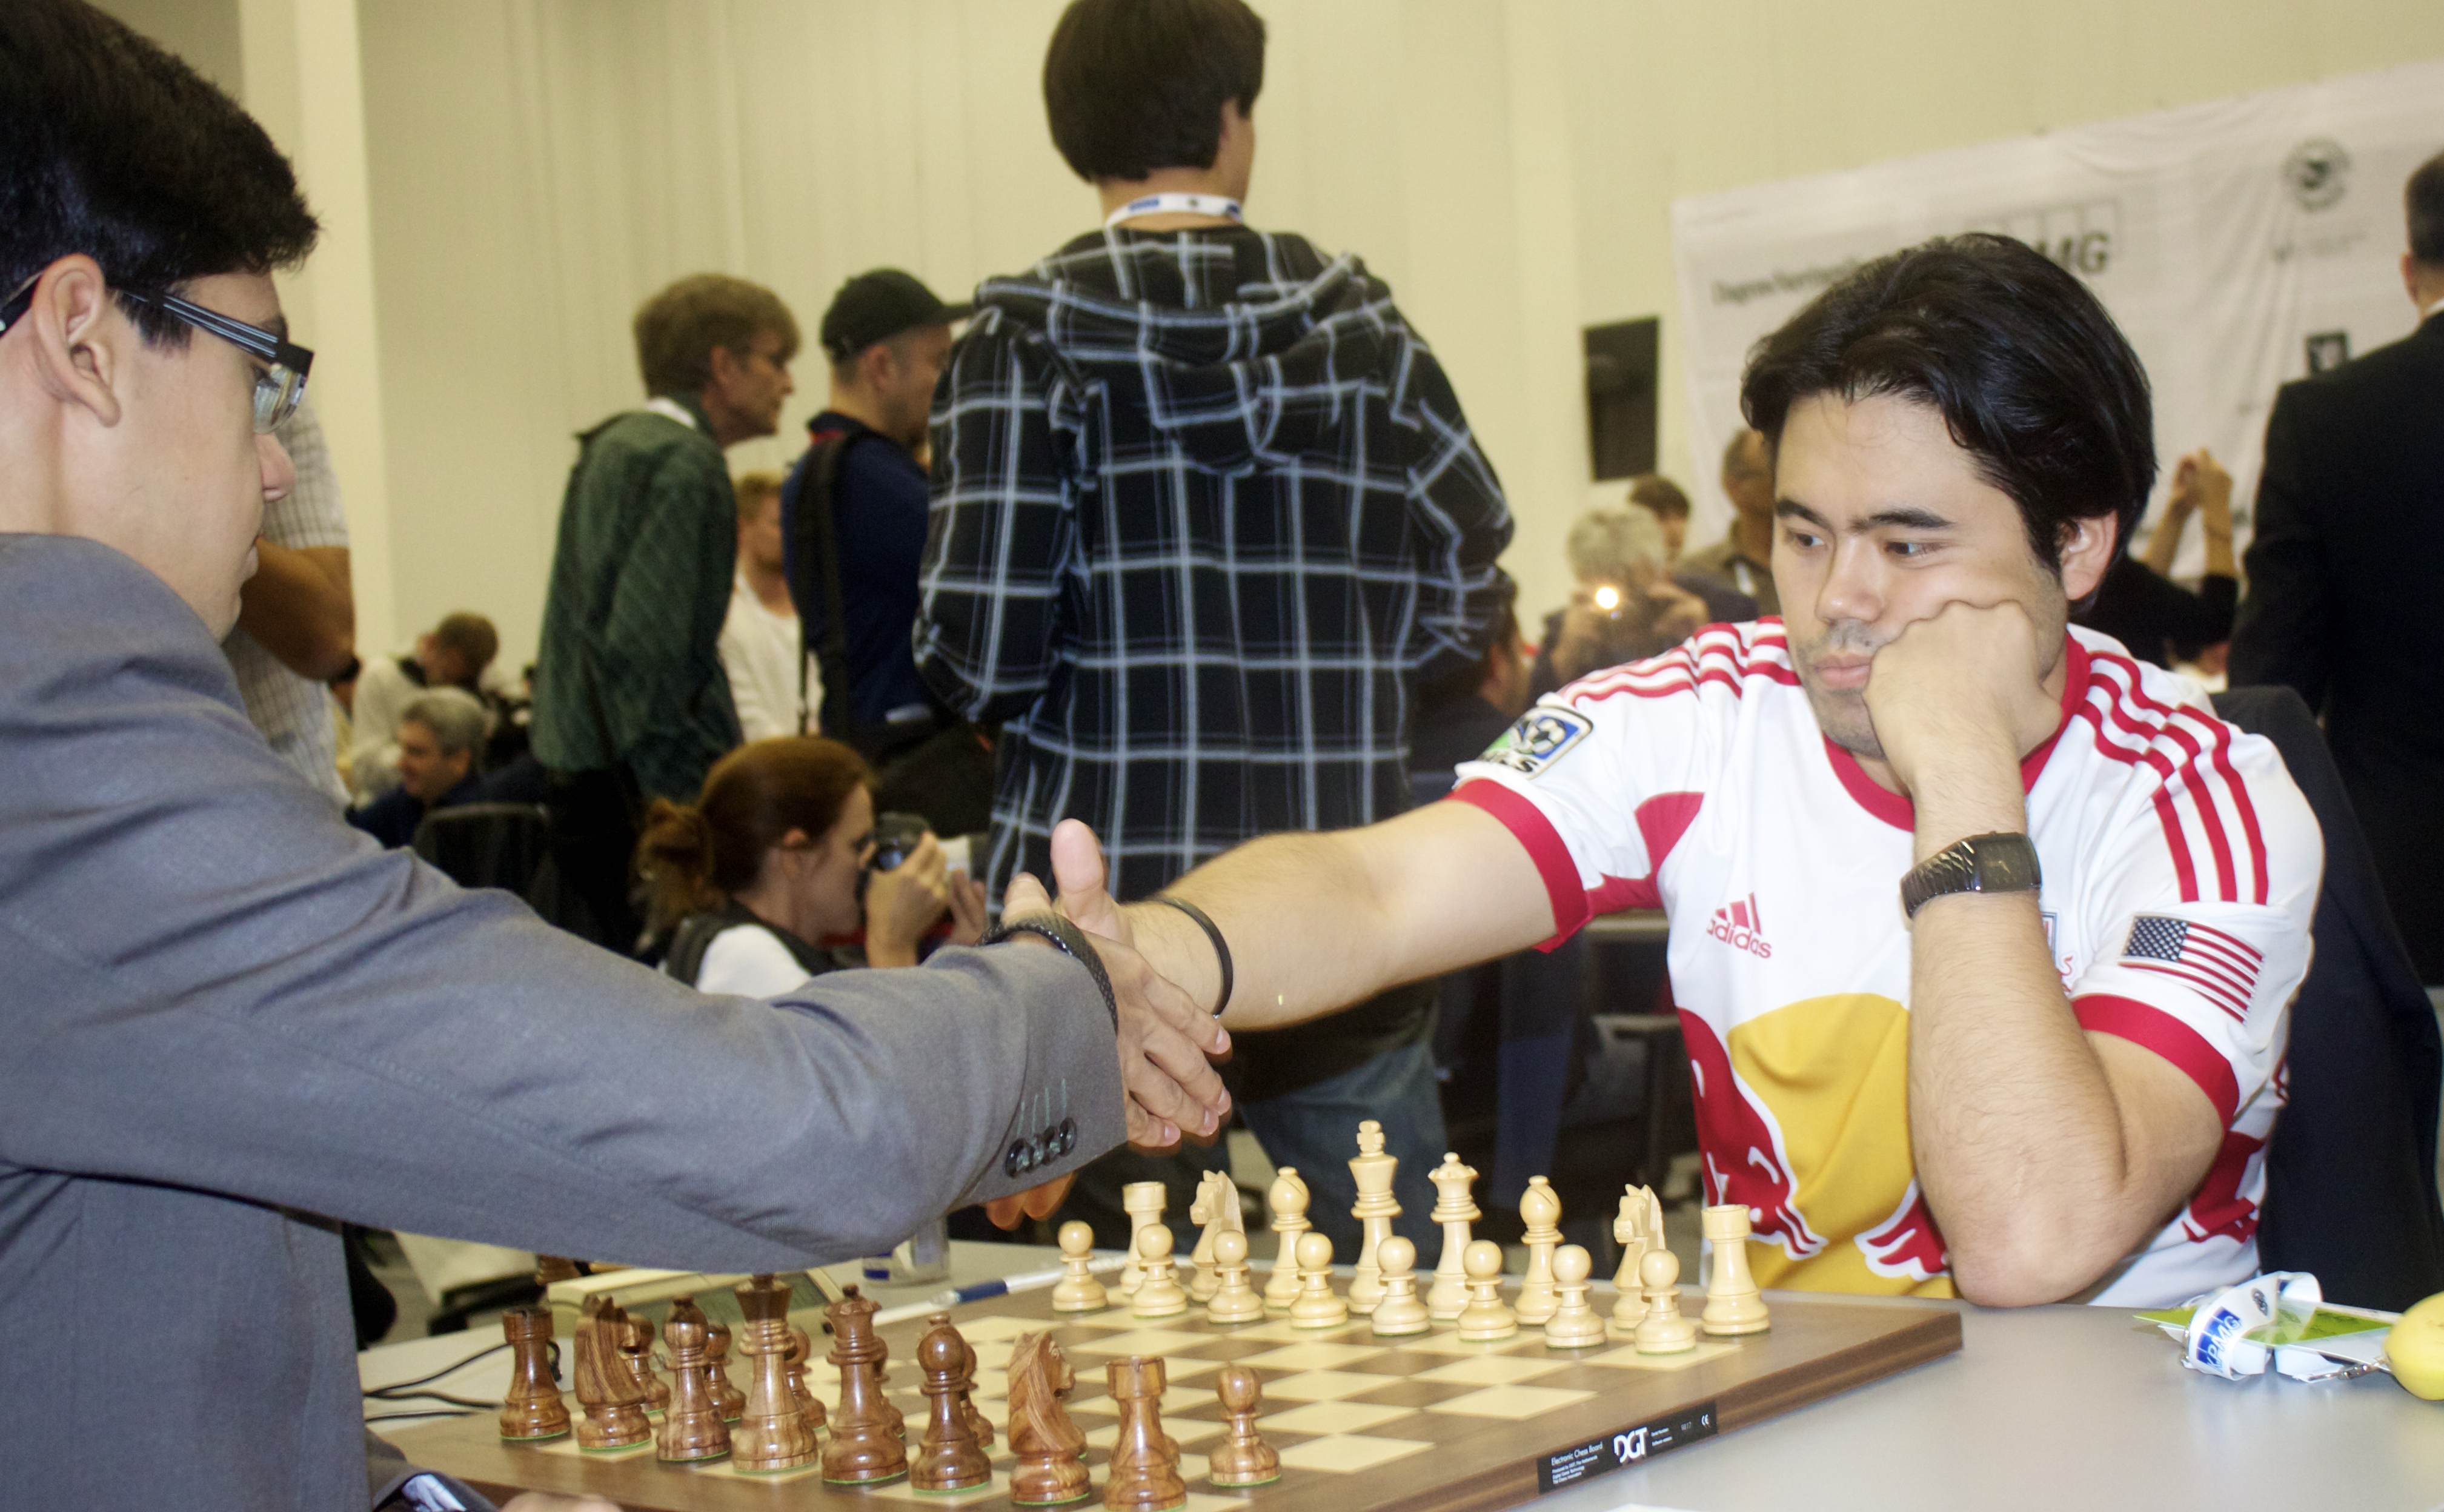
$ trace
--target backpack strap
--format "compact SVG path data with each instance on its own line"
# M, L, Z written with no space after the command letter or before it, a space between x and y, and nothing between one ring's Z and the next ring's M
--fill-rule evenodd
M810 655L821 670L824 690L820 728L844 738L854 728L844 602L835 511L836 488L842 458L860 433L846 432L828 434L813 446L807 456L793 523L793 556L800 572L819 586L824 613L819 638L812 622L802 618L802 655L800 661L801 733L808 717L806 657Z

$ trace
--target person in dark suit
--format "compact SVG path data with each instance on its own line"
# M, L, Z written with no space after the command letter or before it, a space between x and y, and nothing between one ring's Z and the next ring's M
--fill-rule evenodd
M2285 386L2269 418L2254 539L2244 559L2250 590L2240 609L2230 658L2231 684L2287 684L2322 715L2337 766L2364 828L2398 924L2423 982L2444 985L2444 875L2433 865L2434 845L2444 837L2444 640L2436 633L2434 606L2444 595L2444 152L2414 173L2405 193L2409 237L2401 276L2421 321L2413 335L2339 368Z

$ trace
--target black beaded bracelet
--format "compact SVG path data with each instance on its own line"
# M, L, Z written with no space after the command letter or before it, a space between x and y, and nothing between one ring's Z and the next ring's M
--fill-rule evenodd
M1231 953L1217 925L1201 908L1184 899L1167 894L1157 894L1151 901L1170 906L1183 913L1201 928L1215 951L1221 988L1212 1015L1218 1020L1232 997L1234 975Z
M989 946L1005 941L1015 933L1033 933L1045 939L1086 968L1105 1004L1116 1034L1119 1028L1116 994L1099 954L1083 931L1068 921L1053 913L1044 913L1006 920L980 943Z

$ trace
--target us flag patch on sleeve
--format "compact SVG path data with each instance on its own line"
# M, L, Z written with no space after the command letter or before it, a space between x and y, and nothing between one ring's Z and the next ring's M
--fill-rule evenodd
M2132 968L2152 971L2179 980L2197 989L2237 1022L2245 1020L2263 961L2262 953L2232 934L2194 921L2155 915L2136 917L2120 964Z

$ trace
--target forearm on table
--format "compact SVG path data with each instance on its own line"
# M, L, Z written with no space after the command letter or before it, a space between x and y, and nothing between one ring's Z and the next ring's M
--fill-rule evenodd
M239 626L293 673L317 682L340 675L354 656L354 617L348 553L345 547L290 548L258 538L257 570L242 589Z

